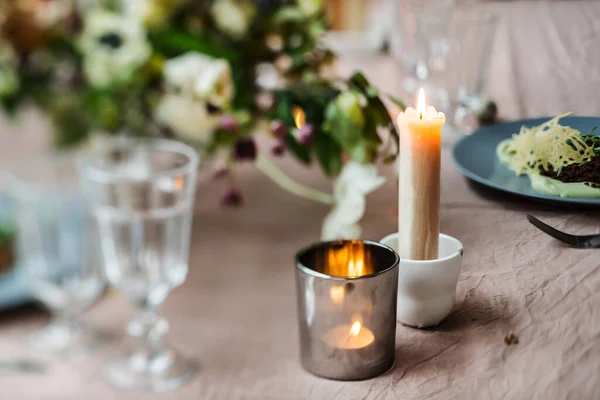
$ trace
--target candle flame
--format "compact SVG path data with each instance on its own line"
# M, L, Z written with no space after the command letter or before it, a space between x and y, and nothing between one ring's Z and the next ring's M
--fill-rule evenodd
M368 275L374 272L371 255L369 251L361 241L351 241L341 246L334 246L327 249L325 255L323 262L323 272L330 275L352 278Z
M345 294L345 290L343 286L332 286L330 289L330 297L334 304L342 304L344 300Z
M353 336L357 337L361 329L361 324L359 321L355 321L357 322L354 322L350 330L350 334Z
M364 270L364 262L363 258L359 258L355 260L350 260L348 264L348 275L352 277L356 277L365 275Z
M292 109L292 114L297 128L301 128L305 124L306 120L306 115L304 111L301 107L295 105Z
M175 185L176 191L180 191L184 188L185 180L184 176L183 175L179 175L175 177Z
M421 87L418 94L417 102L417 106L416 110L420 117L420 119L422 119L426 109L426 100L425 96L424 89Z

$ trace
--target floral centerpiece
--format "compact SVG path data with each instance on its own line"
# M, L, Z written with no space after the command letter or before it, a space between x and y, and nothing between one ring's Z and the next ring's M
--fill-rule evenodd
M233 176L237 163L250 162L280 186L298 195L333 207L323 226L322 238L354 238L360 235L359 221L365 210L365 196L383 183L375 165L379 159L393 160L398 148L390 142L397 138L397 133L377 90L359 72L345 80L334 75L335 54L321 43L327 26L322 0L15 0L0 4L0 99L7 113L15 114L24 102L34 103L48 115L54 125L56 146L67 147L83 144L92 132L171 137L191 144L219 166L218 176ZM303 164L318 163L326 175L337 178L332 195L313 190L290 179L271 159L290 154ZM233 184L222 197L224 205L240 205L243 196ZM258 135L265 135L270 148L259 152L257 145ZM392 133L384 144L379 134L384 128Z

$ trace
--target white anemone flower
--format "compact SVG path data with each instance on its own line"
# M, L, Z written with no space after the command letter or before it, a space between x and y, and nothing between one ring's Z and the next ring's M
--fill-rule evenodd
M216 0L211 7L211 13L216 24L219 29L229 36L235 39L241 39L247 32L253 20L256 13L256 9L252 1L244 0Z
M226 60L214 58L197 52L189 52L185 54L167 61L164 67L164 74L167 85L175 89L180 93L192 95L199 99L204 100L215 106L221 107L227 105L232 99L234 94L231 67Z
M98 11L92 11L85 17L85 28L80 37L79 46L84 55L84 68L87 78L93 86L104 87L132 80L138 68L144 65L151 55L151 47L147 39L146 32L140 21L133 18L113 13Z
M220 115L210 114L207 110L207 106L227 107L233 98L234 92L230 64L225 60L213 58L193 51L166 61L163 71L166 85L166 91L155 110L155 120L170 128L177 137L205 145L210 139L212 134L217 128L219 124Z
M334 198L335 204L332 210L326 217L323 224L321 236L322 240L349 239L356 239L360 237L362 231L358 223L363 216L366 208L366 195L375 190L385 183L385 178L378 176L377 167L371 164L363 164L353 161L349 161L344 167L339 177L334 184Z
M207 112L207 106L205 102L191 97L179 94L166 94L161 99L154 112L154 117L156 121L170 128L179 138L196 142L202 144L206 144L219 124L219 116L212 115Z

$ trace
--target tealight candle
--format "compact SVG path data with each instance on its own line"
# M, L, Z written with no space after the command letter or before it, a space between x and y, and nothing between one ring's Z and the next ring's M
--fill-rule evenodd
M299 252L297 256L296 280L298 301L302 364L306 370L316 375L332 379L345 380L357 380L370 378L386 372L395 364L396 300L397 296L399 256L390 248L377 242L365 241L336 241L317 244Z
M424 92L422 88L419 93L416 109L408 108L398 116L397 120L400 133L399 207L399 254L402 259L419 260L432 260L438 257L441 152L441 134L445 119L445 115L431 106L426 107Z
M324 336L324 342L328 344L329 346L342 349L357 349L365 347L371 344L375 338L373 332L367 328L362 326L362 325L359 321L355 321L352 325L342 325L328 330Z

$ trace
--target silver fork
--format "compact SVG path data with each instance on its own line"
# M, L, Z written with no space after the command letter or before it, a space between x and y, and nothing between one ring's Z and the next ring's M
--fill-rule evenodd
M549 225L546 224L529 214L527 214L528 221L542 231L554 238L573 247L582 248L593 248L600 247L600 235L588 235L578 236L566 233L558 230Z

